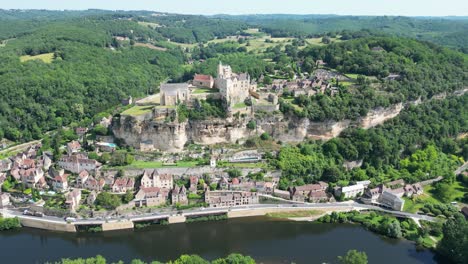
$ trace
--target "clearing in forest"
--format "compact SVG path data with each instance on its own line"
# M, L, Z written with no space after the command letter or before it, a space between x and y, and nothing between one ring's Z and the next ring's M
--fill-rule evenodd
M50 63L53 61L54 57L54 53L44 53L46 54L34 55L36 56L27 55L21 56L20 59L21 62L24 62L32 60L41 60L45 63Z

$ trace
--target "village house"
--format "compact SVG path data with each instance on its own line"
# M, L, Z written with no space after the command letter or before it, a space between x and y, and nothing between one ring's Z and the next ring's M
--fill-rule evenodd
M195 74L192 84L193 86L205 88L213 88L214 84L214 80L212 76L211 75Z
M44 173L41 168L32 168L28 169L21 169L19 172L20 178L21 176L21 181L29 188L37 187L38 188L43 187L43 183L41 179L42 178L44 177Z
M197 189L199 180L197 176L190 176L190 185L189 189L190 193L195 193L195 194L197 193Z
M405 185L404 189L405 195L405 196L410 197L411 197L414 195L420 195L423 193L423 189L420 183L416 183L412 185L410 184Z
M68 155L73 155L71 154L78 153L81 149L81 144L77 141L72 141L68 143L67 144L67 151Z
M135 182L133 178L117 178L112 186L112 191L115 193L125 193L128 191L133 191Z
M187 205L188 203L187 192L185 186L180 187L178 186L177 186L173 188L171 192L171 199L172 205L177 205L175 204L182 205Z
M207 191L205 194L205 202L211 207L229 207L243 205L255 204L259 203L259 199L257 193L253 192L233 191Z
M81 171L78 175L78 176L76 180L76 185L83 188L84 184L87 180L90 175L88 171L86 170Z
M58 161L58 165L68 171L75 173L79 173L84 170L91 171L96 170L99 166L100 168L101 164L95 160L91 159L88 159L85 155L81 154L77 154L67 157L63 157Z
M171 189L173 186L173 176L170 174L161 174L156 170L145 170L141 180L141 186L145 188L155 187L162 188Z
M218 183L219 188L223 190L227 190L229 187L229 182L227 178L225 177L221 177Z
M399 180L392 181L385 184L386 187L393 189L401 188L405 186L405 183L403 179L399 179Z
M255 182L255 189L260 193L265 193L270 194L268 193L273 193L273 191L276 185L274 182L270 182L258 181L259 182Z
M324 191L328 188L328 184L324 182L320 182L317 184L309 184L301 186L299 186L289 187L288 190L290 192L290 196L298 195L307 196L312 192Z
M74 212L79 206L81 199L81 191L78 189L73 189L72 191L67 194L65 203L70 211Z
M249 191L249 192L255 189L255 183L250 181L242 181L242 182L237 178L233 178L231 181L231 182L228 187L229 190L245 191Z
M273 194L274 196L285 199L290 199L290 192L288 191L286 191L278 189L274 189Z
M52 188L57 191L61 192L67 190L68 188L68 176L70 175L62 173L63 174L55 176L52 180Z
M95 204L94 203L97 198L97 192L95 191L91 191L93 192L89 193L88 197L86 199L86 203L91 206Z
M394 210L401 211L403 210L404 204L405 201L400 197L393 193L389 192L385 190L382 194L379 199L379 203Z
M158 206L166 204L168 197L169 193L169 189L164 189L157 187L151 187L147 188L141 188L135 196L134 201L135 207L150 206Z
M360 195L364 194L364 192L365 188L363 184L356 184L351 186L341 187L341 188L337 190L335 194L339 197L343 195L343 196L345 199L349 198L353 198Z
M191 97L190 95L190 91L187 83L165 83L160 85L160 104L164 106L174 106L178 104L179 103L184 103L189 102Z
M93 191L100 192L102 191L105 185L105 180L101 178L102 179L97 179L92 176L88 176L86 180L83 184L82 187L85 189Z
M42 166L45 171L48 171L49 169L52 165L52 159L48 156L50 155L44 154L42 156Z
M80 139L82 139L87 132L88 132L88 128L84 127L77 127L75 130L75 132Z
M29 169L37 167L36 166L36 161L33 159L22 159L18 164L18 168L25 170Z
M1 193L0 191L0 208L4 208L8 206L9 204L10 206L10 198L9 194L5 193Z
M3 159L5 160L0 160L0 172L5 172L11 170L13 163L10 159Z

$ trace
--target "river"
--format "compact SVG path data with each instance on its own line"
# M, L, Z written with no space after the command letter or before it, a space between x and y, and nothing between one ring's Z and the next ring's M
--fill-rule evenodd
M0 232L0 258L2 263L40 263L57 261L65 257L75 258L95 256L99 254L111 261L123 260L127 262L135 258L147 261L154 260L166 261L175 259L182 254L197 254L210 260L236 252L252 256L259 263L313 263L336 262L336 255L344 255L350 248L366 252L370 263L436 263L433 252L426 250L417 250L414 244L408 241L384 238L368 231L357 225L344 224L340 225L271 220L264 218L243 218L214 222L208 222L149 227L145 229L100 233L63 233L25 228L14 231Z

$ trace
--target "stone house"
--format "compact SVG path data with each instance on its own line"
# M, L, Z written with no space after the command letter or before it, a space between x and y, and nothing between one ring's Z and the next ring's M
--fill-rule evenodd
M176 186L172 189L171 194L171 199L172 205L180 204L181 205L186 205L188 204L187 191L185 187L186 186L178 187L180 186Z
M190 176L190 185L189 189L190 193L195 193L195 194L197 193L197 189L199 180L197 176Z
M79 173L77 178L76 181L77 186L84 188L84 184L88 179L90 175L88 171L86 170L84 170Z
M78 189L73 189L72 191L67 194L65 203L70 211L74 212L79 206L81 199L81 191Z
M100 192L102 191L105 185L105 180L101 178L102 179L97 179L92 176L89 176L85 179L87 180L83 182L82 187L82 188L93 191Z
M387 187L393 189L401 188L405 186L405 183L403 179L399 179L399 180L392 181L385 184L386 186Z
M233 191L207 191L205 194L205 202L211 207L229 207L242 205L257 204L259 200L257 193L253 192Z
M45 177L44 176L44 173L41 168L32 168L28 169L23 169L19 170L19 174L21 178L21 180L28 188L37 187L41 187L37 185L42 185L41 178Z
M0 193L0 208L3 208L9 205L10 205L10 198L9 194L5 193Z
M73 155L71 154L78 153L81 149L81 144L77 141L72 141L68 143L67 144L67 151L68 155Z
M211 75L195 74L192 84L193 84L193 86L205 88L213 88L214 84L214 80L212 76Z
M134 202L136 207L147 206L157 206L166 204L166 202L168 198L169 191L168 189L164 189L157 187L151 187L147 188L141 188L135 196Z
M405 201L400 197L393 193L389 192L386 190L382 192L382 194L379 199L379 203L394 210L401 211L403 210L404 204Z
M189 102L191 97L189 88L187 83L164 83L166 84L161 84L160 89L160 104L164 106L174 106L178 104L179 103L185 103Z
M0 172L3 172L11 170L13 163L10 159L3 159L5 160L0 160Z
M68 176L70 175L62 173L63 174L55 176L52 180L52 188L57 191L61 192L67 190L68 188Z
M88 132L88 128L84 127L77 127L75 130L75 132L78 136L79 138L83 138L84 135Z
M115 193L125 193L128 191L133 191L135 182L133 178L117 178L112 186L112 191Z
M365 189L364 185L360 184L356 184L350 186L342 187L336 191L336 195L339 196L344 195L344 198L353 198L360 195L364 194Z
M173 186L173 175L169 174L161 174L156 170L145 170L143 175L141 179L141 186L144 188L156 187L161 188L171 189Z
M91 191L93 192L89 193L88 197L86 199L86 203L91 206L95 204L94 203L97 198L97 192L95 191Z
M79 173L84 170L91 171L96 170L99 166L100 168L101 164L95 160L91 159L89 159L84 155L80 154L76 154L68 157L64 157L62 158L58 161L58 165L68 171L75 173Z
M291 199L290 192L288 191L286 191L278 189L274 189L273 194L274 196L285 199Z
M324 192L328 189L328 184L324 182L320 182L316 184L309 184L301 186L299 186L289 187L288 190L290 194L290 199L297 201L303 201L311 196L312 193L319 192Z
M313 192L309 193L308 200L313 203L325 202L329 201L329 197L325 191L319 191L317 192Z

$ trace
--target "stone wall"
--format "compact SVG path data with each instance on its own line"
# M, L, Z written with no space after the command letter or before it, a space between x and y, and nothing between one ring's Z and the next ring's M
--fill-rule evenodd
M63 223L58 223L45 221L41 221L41 219L34 219L20 218L21 225L27 227L42 229L54 231L71 232L76 232L76 230L75 225L71 224Z

